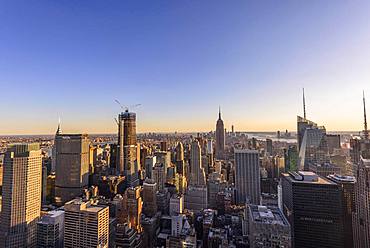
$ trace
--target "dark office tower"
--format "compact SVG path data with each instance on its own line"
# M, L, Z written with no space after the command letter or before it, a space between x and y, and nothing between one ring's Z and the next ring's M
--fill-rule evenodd
M39 144L14 144L8 146L4 158L2 198L2 211L0 215L0 247L8 248L13 247L35 247L37 239L37 222L40 216L41 204L42 159Z
M176 169L178 173L184 176L186 175L185 170L184 150L184 149L183 145L180 141L176 147L175 154L176 152Z
M109 165L113 172L114 171L118 168L116 167L117 165L117 159L118 149L118 145L116 144L111 144L110 147L110 161Z
M235 149L235 178L236 196L236 200L238 204L245 204L247 199L252 204L260 205L261 188L260 187L260 165L259 154L257 150L241 150Z
M266 139L266 152L270 155L272 155L273 151L273 144L271 139Z
M215 140L216 144L215 151L215 155L216 159L220 160L224 159L225 147L225 137L224 124L222 119L221 118L221 109L219 109L219 117L216 124L216 135Z
M89 167L89 146L90 142L87 134L57 134L55 137L56 161L56 165L55 200L56 204L61 205L81 195L84 188L88 187Z
M323 178L312 172L304 171L297 172L283 173L281 181L282 189L282 207L285 215L290 223L292 229L293 247L306 248L326 247L327 248L344 248L344 235L343 202L341 188L334 182Z
M370 247L370 204L369 206L370 198L370 186L369 182L370 176L370 159L361 157L360 162L355 173L357 181L355 185L355 211L353 221L354 245L355 248L366 248Z
M161 141L160 143L161 151L168 151L168 145L167 141Z
M334 175L330 175L326 178L333 181L338 184L341 190L342 198L343 215L344 227L344 247L349 248L354 247L353 236L353 230L352 221L355 209L355 194L354 190L356 179L355 181L355 177L349 176Z
M340 135L338 134L328 134L326 135L327 141L329 152L331 155L336 149L340 149L341 147L341 143Z
M119 149L117 163L118 161L119 166L118 166L120 174L124 175L124 166L125 162L124 155L124 147L127 146L131 146L131 145L135 146L137 142L136 135L136 114L128 111L127 109L125 112L121 112L118 117L118 145Z

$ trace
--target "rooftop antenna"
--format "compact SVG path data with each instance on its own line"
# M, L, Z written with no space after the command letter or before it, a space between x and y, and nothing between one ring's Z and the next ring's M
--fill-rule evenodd
M305 96L304 87L303 89L303 104L304 118L306 121L306 109L305 100Z
M221 107L219 105L219 119L221 119Z
M368 139L369 137L369 135L367 127L367 121L366 110L365 97L364 90L363 93L363 103L364 119L364 133L365 139Z
M59 115L58 120L58 125L56 133L57 135L60 134L61 134L61 119Z

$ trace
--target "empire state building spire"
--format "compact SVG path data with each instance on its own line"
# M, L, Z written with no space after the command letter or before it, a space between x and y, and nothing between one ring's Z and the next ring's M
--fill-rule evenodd
M219 120L221 120L221 107L219 105Z

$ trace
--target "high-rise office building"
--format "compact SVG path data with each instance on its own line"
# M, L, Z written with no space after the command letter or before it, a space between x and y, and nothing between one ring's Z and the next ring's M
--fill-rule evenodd
M116 248L142 248L143 246L142 236L133 228L132 228L126 223L122 224L118 224L116 230L116 239L115 237Z
M185 195L185 207L190 210L198 212L207 207L207 189L205 173L202 165L201 152L201 148L199 144L198 140L193 140L191 144L190 165L191 170L190 173L189 187L187 189Z
M248 220L249 228L248 226L249 234L249 240L251 248L273 247L281 247L288 248L292 247L291 236L291 230L290 225L288 221L283 214L280 209L272 207L261 206L257 205L249 205L247 211L249 211L248 215L249 221Z
M151 217L153 217L157 212L157 205L156 200L157 186L156 182L152 179L147 178L144 182L143 185L143 212L146 216Z
M140 149L137 143L136 130L136 113L130 112L126 108L125 112L120 113L118 117L118 145L117 162L118 164L117 169L119 169L119 173L126 176L128 184L128 186L134 186L138 185L138 180L137 176L140 160Z
M243 204L247 201L253 204L259 205L260 203L261 188L260 187L260 165L259 152L256 150L250 150L246 149L244 150L239 149L235 149L235 176L236 198L236 202L239 204Z
M128 220L130 227L135 229L136 230L140 233L142 230L141 224L140 223L143 204L143 202L141 196L141 186L136 186L135 188L131 187L126 190L127 207L128 213Z
M181 214L183 213L184 207L184 197L181 195L177 195L175 194L170 198L169 211L170 216Z
M144 161L145 173L145 177L148 178L153 178L152 175L153 167L155 166L156 162L156 156L147 156L147 158L146 156Z
M266 139L266 152L270 155L274 154L273 153L273 144L271 139Z
M290 223L292 230L293 246L302 248L311 247L344 248L344 219L342 203L343 203L341 189L336 183L327 179L323 178L312 172L304 171L283 173L281 181L282 189L282 207L285 215Z
M176 147L175 153L176 157L176 169L179 174L183 176L186 176L185 164L184 155L184 148L182 143L180 142L179 142Z
M60 134L60 133L55 136L56 162L55 201L60 206L66 202L78 197L83 193L83 189L88 187L89 167L89 146L90 142L87 134Z
M126 178L127 186L132 187L139 185L139 180L138 175L140 168L140 158L139 156L140 152L140 148L139 144L137 145L128 145L124 147L124 160L125 164L124 169L124 175Z
M344 176L336 174L331 175L327 176L328 179L333 181L338 184L341 190L342 198L343 215L344 227L344 247L354 247L353 236L353 218L355 210L355 191L354 189L356 180L355 177L349 176Z
M37 248L64 248L64 210L53 210L42 216L39 222L37 222Z
M40 217L41 203L42 158L39 144L14 144L8 146L4 159L3 173L2 202L2 209L0 217L0 247L36 247L37 237L37 228L36 224Z
M65 214L65 223L64 246L66 248L102 247L107 248L109 247L109 206L104 206L94 205L87 201L83 201L78 198L64 204Z
M336 150L341 149L341 138L339 134L327 134L326 136L328 148L329 149L329 153L331 154Z
M355 212L353 218L354 248L364 248L370 247L370 191L370 186L369 182L370 176L370 158L365 158L361 157L360 162L356 169L355 173L357 181L355 185Z
M304 90L303 88L303 105L304 117L297 116L297 136L299 157L298 166L300 170L308 170L309 163L322 163L329 162L329 151L328 147L326 134L326 130L324 126L318 126L315 122L311 121L306 118L306 110Z
M215 149L215 158L219 160L220 160L224 159L225 153L225 132L223 120L221 118L221 111L219 108L219 117L217 121L216 126L215 140L216 144Z
M153 180L154 180L157 185L157 190L159 191L163 191L166 180L165 168L163 164L157 162L153 168L152 175Z
M202 161L201 148L198 141L197 140L193 140L191 144L191 156L190 161L191 169L190 182L189 184L193 186L202 186L206 185L206 179L204 169L202 165Z

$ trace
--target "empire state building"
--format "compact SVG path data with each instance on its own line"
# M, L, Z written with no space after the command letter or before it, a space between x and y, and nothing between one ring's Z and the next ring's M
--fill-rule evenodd
M225 141L225 133L223 120L221 118L221 111L219 107L219 117L216 124L216 135L215 139L216 143L215 150L215 155L216 159L220 160L224 159Z

